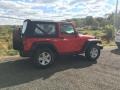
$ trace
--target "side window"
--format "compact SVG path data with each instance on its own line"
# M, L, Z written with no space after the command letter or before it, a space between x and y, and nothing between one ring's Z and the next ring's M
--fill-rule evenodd
M43 35L44 33L37 28L35 28L35 34L38 35Z
M70 24L62 24L61 27L61 32L60 30L61 34L71 35L74 35L75 33L73 26Z
M46 35L44 34L51 35L55 35L56 33L55 25L53 24L36 24L35 28L34 33L38 35Z

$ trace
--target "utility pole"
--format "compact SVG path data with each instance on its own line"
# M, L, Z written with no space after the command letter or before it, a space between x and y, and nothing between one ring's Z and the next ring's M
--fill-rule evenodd
M118 22L117 21L118 8L118 0L116 2L116 7L114 17L114 28L115 30L119 28L116 27Z

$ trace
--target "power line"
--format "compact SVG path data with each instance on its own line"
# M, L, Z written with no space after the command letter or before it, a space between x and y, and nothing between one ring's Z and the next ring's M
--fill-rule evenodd
M72 14L64 14L62 15L49 16L48 17L46 16L42 17L47 19L50 18L63 18L68 16ZM20 18L8 16L0 15L0 19L1 18L13 19L18 20L22 20L22 21L26 19L24 18ZM78 16L82 14L77 14L73 16ZM33 19L35 18L30 18ZM37 19L37 18L36 17L36 19ZM38 19L39 19L39 18L38 17Z
M8 16L4 16L0 15L0 18L5 18L12 19L21 20L25 20L25 19L13 17Z

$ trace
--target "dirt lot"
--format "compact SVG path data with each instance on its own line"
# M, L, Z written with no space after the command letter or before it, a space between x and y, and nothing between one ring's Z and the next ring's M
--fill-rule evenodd
M62 57L57 60L55 65L47 69L38 69L34 68L29 59L26 59L18 57L13 57L2 59L0 61L0 89L7 90L5 89L14 90L54 90L120 90L120 51L116 50L118 49L112 48L114 49L105 49L103 50L101 55L97 62L92 62L88 60L87 60L82 56L66 57Z

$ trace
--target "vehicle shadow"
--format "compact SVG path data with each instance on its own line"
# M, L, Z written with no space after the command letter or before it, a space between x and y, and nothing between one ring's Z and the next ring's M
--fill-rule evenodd
M115 49L111 50L111 54L112 53L119 55L120 55L120 50L118 49Z
M72 57L63 56L58 59L54 65L46 69L38 69L34 68L32 63L28 60L30 59L24 59L13 61L11 61L0 63L0 88L3 88L16 85L22 84L35 80L40 79L44 80L49 79L49 77L53 76L55 73L63 71L70 69L80 69L85 68L97 63L97 61L91 61L87 60L82 56L70 56Z

